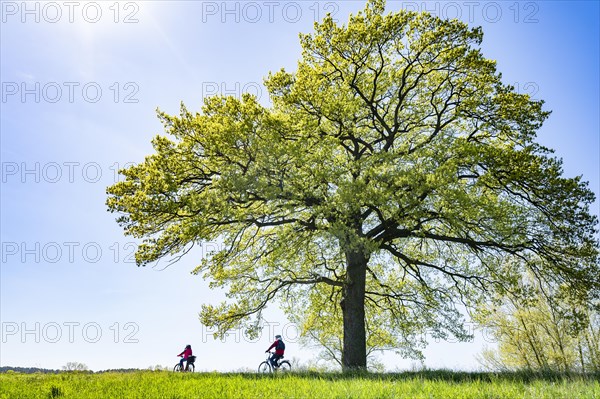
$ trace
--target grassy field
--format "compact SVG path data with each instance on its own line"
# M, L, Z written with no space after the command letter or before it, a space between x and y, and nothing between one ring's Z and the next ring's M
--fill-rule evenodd
M332 373L307 373L280 375L262 375L247 373L226 374L208 373L181 374L169 372L140 371L129 373L96 373L24 374L7 372L0 374L0 399L43 398L138 398L142 399L155 398L175 399L194 398L419 398L462 398L518 398L553 399L600 398L600 385L599 376L584 376L541 375L518 373L463 373L439 371L386 374L362 374L352 375Z

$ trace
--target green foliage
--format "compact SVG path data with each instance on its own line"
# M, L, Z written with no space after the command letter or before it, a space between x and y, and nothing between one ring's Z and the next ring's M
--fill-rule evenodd
M168 135L154 137L155 152L138 165L120 171L126 179L108 188L108 210L117 213L126 234L143 240L135 256L139 265L186 252L194 244L222 239L225 248L204 259L195 272L210 281L210 287L227 290L228 302L202 305L201 321L223 334L229 329L244 325L252 336L261 325L261 313L267 304L277 299L289 313L326 343L339 340L342 320L355 320L363 315L339 315L364 306L368 349L393 348L418 359L422 342L413 338L426 329L436 336L467 337L457 305L475 308L492 291L524 297L527 291L520 288L521 272L510 260L520 260L540 278L565 286L571 297L586 301L600 295L596 219L588 210L595 197L581 178L563 178L560 160L534 141L536 131L548 116L541 101L534 101L503 83L494 63L481 54L482 31L456 20L445 21L425 13L401 11L384 15L384 1L373 0L345 25L337 25L330 16L315 25L315 33L301 35L302 53L296 72L271 72L265 82L273 105L265 108L252 96L207 98L199 113L192 113L182 104L179 117L158 113ZM350 297L359 303L343 309L339 304ZM350 259L356 260L357 273L350 277Z
M436 399L504 398L509 399L592 398L600 389L599 379L581 376L526 374L459 373L441 370L415 373L385 374L371 374L311 373L264 376L255 374L184 374L164 372L150 372L86 374L10 374L0 373L0 399L46 399L50 397L68 399L129 398L135 399L240 398L257 398L275 395L287 398L385 398Z
M508 296L503 298L496 306L490 307L480 314L479 320L492 329L498 340L498 350L485 349L479 362L491 369L508 370L521 369L546 371L551 370L557 371L600 372L600 313L589 303L573 303L562 287L553 287L535 282L532 294L527 302L518 302Z
M61 389L55 386L52 386L50 392L48 396L50 398L55 398L59 397L64 396L64 395Z

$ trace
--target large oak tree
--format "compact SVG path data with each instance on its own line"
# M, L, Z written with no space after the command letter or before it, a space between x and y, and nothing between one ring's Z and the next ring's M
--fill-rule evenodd
M490 290L522 295L518 262L538 278L560 283L583 302L599 293L598 245L594 235L597 221L588 210L595 197L581 178L563 178L560 159L535 142L536 131L548 116L541 101L534 101L503 83L494 63L481 53L482 31L455 20L443 20L427 14L402 11L384 15L384 1L374 0L344 25L337 25L329 16L315 26L314 34L301 35L302 54L296 71L270 73L265 82L272 104L264 107L252 96L206 98L200 113L191 113L182 105L179 117L158 112L168 135L153 139L154 153L139 164L123 170L124 180L108 188L108 209L122 214L118 219L128 235L144 239L135 256L140 266L166 256L183 254L195 243L222 240L225 247L203 260L196 271L211 281L210 287L227 289L229 302L204 306L200 317L205 324L218 327L220 332L242 325L254 332L260 325L262 310L275 299L292 315L343 323L342 365L346 369L366 367L367 331L390 331L388 344L410 349L411 334L424 330L464 337L460 307L475 308Z

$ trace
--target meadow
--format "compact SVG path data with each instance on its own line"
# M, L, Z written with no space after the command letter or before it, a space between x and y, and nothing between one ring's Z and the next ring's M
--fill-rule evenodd
M514 398L557 399L600 398L600 375L578 375L513 373L467 373L444 371L432 371L378 374L300 373L265 375L250 373L192 373L184 374L165 371L139 371L126 373L120 372L92 373L70 372L55 374L25 374L8 372L0 374L0 399L44 398L75 398L79 399L96 398L153 398L176 399L199 398L413 398L425 399L440 398L478 399L483 398L495 399Z

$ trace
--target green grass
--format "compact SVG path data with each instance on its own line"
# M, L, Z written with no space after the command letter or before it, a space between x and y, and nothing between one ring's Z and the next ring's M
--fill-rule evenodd
M139 371L130 373L80 373L36 374L0 373L0 399L27 398L82 398L155 398L176 399L199 398L421 398L459 398L463 399L474 398L507 398L564 399L589 398L600 399L600 376L518 373L465 373L445 371L435 371L377 374L305 373L278 375L263 375L247 373L224 374L212 373L201 373L185 374L166 372Z

